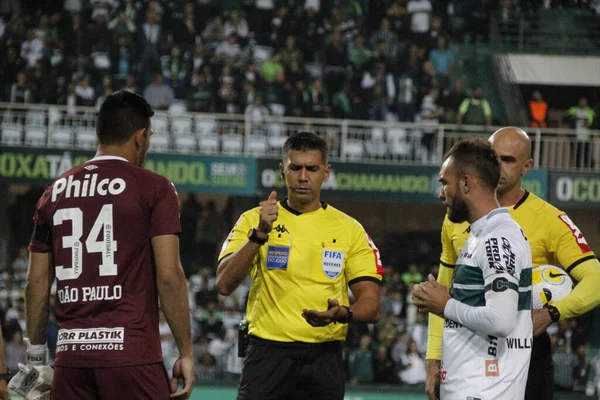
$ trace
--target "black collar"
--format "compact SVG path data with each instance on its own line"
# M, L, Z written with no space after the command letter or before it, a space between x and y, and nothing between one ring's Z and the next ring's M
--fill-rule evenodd
M291 213L295 215L301 215L302 213L290 207L287 202L288 198L286 197L284 200L280 201L281 206L287 210ZM328 205L327 204L327 203L321 201L321 207L324 209L326 209Z
M525 191L525 193L522 197L513 207L514 211L515 210L519 207L526 201L529 196L530 193L527 191Z

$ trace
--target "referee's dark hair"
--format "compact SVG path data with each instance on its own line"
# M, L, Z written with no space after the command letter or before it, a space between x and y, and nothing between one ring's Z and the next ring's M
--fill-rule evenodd
M136 94L124 90L120 90L106 97L100 108L96 121L96 133L99 144L110 145L120 145L126 143L135 132L141 129L148 129L150 126L150 118L154 115L154 111L144 98Z
M469 139L462 139L456 142L448 152L444 155L444 161L451 157L453 158L456 176L459 179L468 173L476 177L490 190L494 192L498 185L501 173L501 166L499 158L492 145L488 140L477 138L471 138Z
M316 150L320 152L322 156L323 165L327 165L328 155L328 147L326 141L318 135L311 132L303 131L291 135L285 142L283 146L283 157L285 158L291 150L300 151L304 152L309 151Z

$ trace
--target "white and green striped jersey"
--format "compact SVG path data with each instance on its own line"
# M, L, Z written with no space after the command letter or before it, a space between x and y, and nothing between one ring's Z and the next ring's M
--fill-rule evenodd
M457 260L451 291L452 298L445 307L444 313L446 318L443 336L441 376L441 400L518 400L524 398L525 388L531 353L532 335L531 300L531 252L528 242L521 229L505 208L498 208L472 224L470 234Z

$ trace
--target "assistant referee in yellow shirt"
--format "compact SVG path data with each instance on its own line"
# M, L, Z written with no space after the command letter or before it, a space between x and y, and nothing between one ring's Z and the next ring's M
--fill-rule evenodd
M361 225L351 217L320 200L321 185L330 177L327 143L315 133L301 132L288 138L284 144L280 171L287 187L287 198L278 202L275 191L257 207L242 214L224 244L219 257L216 286L221 294L230 295L247 275L251 274L252 282L247 305L247 318L249 325L249 345L244 363L237 400L315 399L326 400L344 400L345 376L342 354L342 344L346 337L349 323L376 323L380 317L380 302L379 285L383 273L378 250ZM357 300L349 305L348 286Z

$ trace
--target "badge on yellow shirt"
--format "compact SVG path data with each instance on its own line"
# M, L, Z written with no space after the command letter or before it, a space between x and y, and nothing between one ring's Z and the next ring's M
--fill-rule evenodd
M285 246L281 246L269 245L267 249L266 265L267 269L282 270L287 270L290 251L290 247Z
M322 258L322 267L325 274L330 278L334 278L338 276L342 270L344 263L344 253L340 251L325 249L323 249Z

